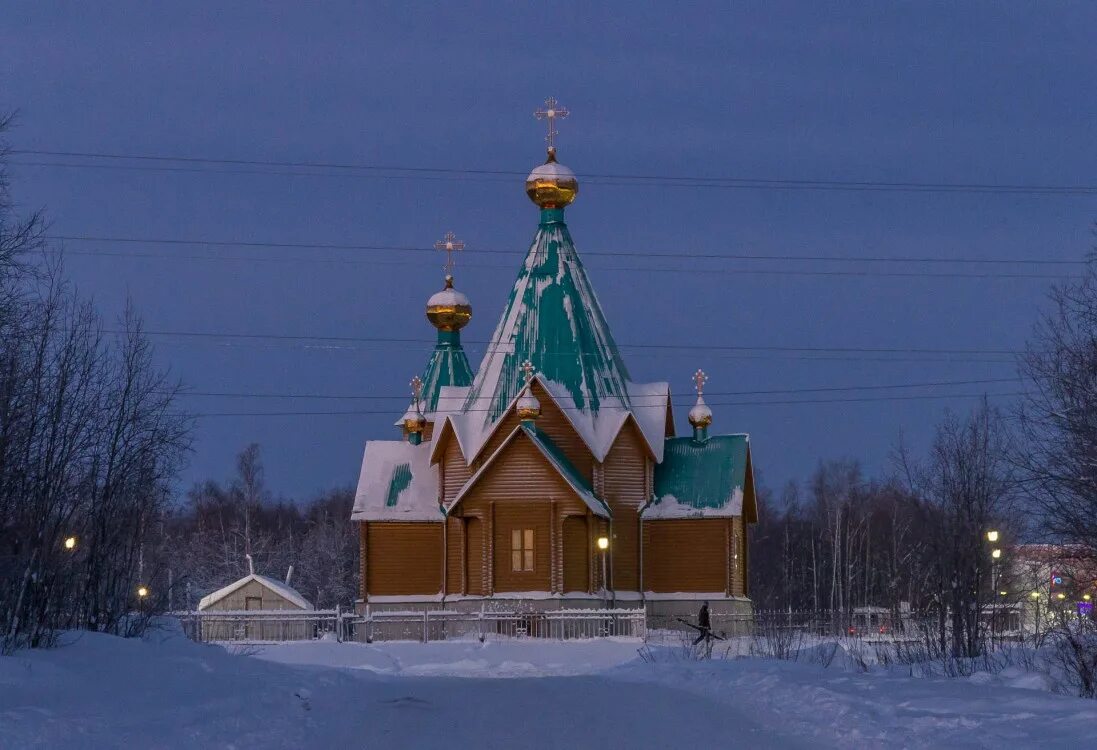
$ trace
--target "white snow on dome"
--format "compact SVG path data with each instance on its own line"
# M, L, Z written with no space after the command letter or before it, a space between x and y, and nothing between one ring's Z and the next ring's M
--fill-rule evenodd
M712 411L705 402L703 398L699 396L696 404L690 410L688 414L688 419L691 424L706 422L711 422L713 414Z
M533 169L529 175L527 181L538 179L575 179L575 174L571 169L557 162L548 162Z
M453 288L447 288L436 293L430 297L427 303L428 307L437 306L470 306L470 302L467 296Z

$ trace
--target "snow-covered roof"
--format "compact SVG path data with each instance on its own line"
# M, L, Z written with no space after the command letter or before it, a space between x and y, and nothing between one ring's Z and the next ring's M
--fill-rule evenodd
M252 573L202 598L199 603L198 609L203 610L215 603L227 597L244 586L253 581L272 591L301 609L313 610L313 605L308 601L297 591L284 582L265 576Z
M753 522L754 514L753 481L750 464L749 439L748 435L721 435L702 440L687 437L667 439L663 462L654 468L654 499L641 511L644 520L657 519L728 517L741 515Z
M439 507L439 488L438 469L430 463L430 443L415 445L406 441L369 441L366 445L351 520L366 521L401 520L414 521L442 521L443 517Z
M560 210L542 211L542 220L462 409L473 419L461 441L463 449L469 441L473 456L513 403L524 385L521 363L528 359L536 368L538 380L546 388L597 457L604 457L608 434L612 440L630 408L628 373L596 296L577 253Z
M481 467L473 474L448 507L447 512L451 512L474 487L494 462L519 435L528 438L550 465L568 484L575 493L591 510L594 514L604 518L610 517L607 506L595 496L592 487L549 437L534 425L520 424L507 436L496 450L486 459Z

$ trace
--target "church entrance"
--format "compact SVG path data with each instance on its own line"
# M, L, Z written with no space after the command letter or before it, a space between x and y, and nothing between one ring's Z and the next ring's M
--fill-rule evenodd
M589 592L590 579L589 575L590 547L586 516L569 516L564 519L563 526L563 592Z

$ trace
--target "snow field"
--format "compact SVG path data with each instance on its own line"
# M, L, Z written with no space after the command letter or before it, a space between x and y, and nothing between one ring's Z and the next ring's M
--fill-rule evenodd
M1097 723L1097 702L1005 686L1002 677L954 680L902 677L878 669L864 674L802 662L750 659L696 661L679 646L650 646L627 640L571 642L519 641L359 644L315 642L228 648L192 643L172 629L129 640L91 633L67 633L61 647L0 658L0 748L447 748L675 748L688 746L742 748L1073 748L1086 746Z

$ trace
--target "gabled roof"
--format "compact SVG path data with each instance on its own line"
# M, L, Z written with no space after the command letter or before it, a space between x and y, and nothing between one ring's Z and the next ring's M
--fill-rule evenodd
M543 209L540 225L462 409L481 423L481 434L501 419L520 391L522 383L520 365L528 358L558 402L566 411L582 437L595 441L601 430L597 423L602 413L629 410L628 373L563 219L562 209Z
M665 441L664 460L654 469L654 497L642 512L644 519L726 517L743 515L748 521L755 521L754 490L749 447L749 435L715 435L702 442L691 437L669 438Z
M559 474L576 494L596 515L606 518L611 517L608 507L594 495L592 487L559 448L544 432L537 429L535 425L519 424L503 441L500 445L485 461L478 471L473 474L446 510L448 514L457 506L479 481L496 460L514 440L520 436L528 438L555 471Z
M430 443L415 445L405 441L370 441L366 443L351 519L358 521L443 521L443 516L439 506L438 485L438 469L430 463Z
M313 610L313 605L304 598L301 594L284 582L261 575L252 573L204 597L199 602L198 609L203 610L215 603L227 597L250 582L254 581L302 609Z

